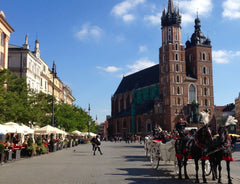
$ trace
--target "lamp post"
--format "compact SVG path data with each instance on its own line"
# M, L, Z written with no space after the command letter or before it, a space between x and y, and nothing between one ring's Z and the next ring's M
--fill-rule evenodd
M88 116L89 114L88 121L88 137L90 134L90 105L89 103L88 112Z
M55 122L54 111L54 86L55 88L54 83L54 79L55 79L57 75L55 62L53 60L53 64L51 73L53 77L53 81L52 92L52 121L51 121L53 128L55 126Z

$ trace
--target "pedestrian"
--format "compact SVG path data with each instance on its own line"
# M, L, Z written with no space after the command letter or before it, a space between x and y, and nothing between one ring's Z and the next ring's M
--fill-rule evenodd
M103 154L100 147L101 144L99 136L97 135L95 139L95 143L93 156L94 154L95 156L96 149L97 151L97 148L101 155Z
M94 152L95 148L96 136L94 136L90 141L92 145L92 149Z

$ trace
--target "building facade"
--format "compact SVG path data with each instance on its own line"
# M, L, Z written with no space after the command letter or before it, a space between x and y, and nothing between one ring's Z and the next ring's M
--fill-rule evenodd
M113 136L117 135L125 137L128 134L146 135L150 133L154 125L159 124L164 130L172 131L180 117L185 119L190 123L197 126L199 118L199 112L204 111L210 111L211 119L213 118L214 110L213 78L212 75L212 48L210 39L206 38L201 31L200 19L197 17L195 20L195 30L190 39L186 42L186 46L182 45L181 34L181 16L178 9L174 8L172 0L168 0L168 8L162 12L161 22L162 38L162 44L159 50L159 64L129 76L124 77L112 98L112 107L111 130ZM154 69L152 72L145 72ZM212 122L214 127L216 125Z
M25 42L22 47L9 44L9 48L8 50L9 54L8 61L8 67L12 72L17 73L21 78L22 76L26 77L26 81L30 88L37 92L42 92L46 94L52 95L53 89L53 76L50 68L41 57L40 53L39 44L40 44L38 40L35 41L35 47L33 52L29 48L28 39L28 35L25 36ZM57 101L62 101L65 103L72 104L75 99L72 95L71 89L64 84L58 77L55 77L54 82L54 95Z
M8 45L10 37L10 34L15 31L14 30L8 23L5 18L5 15L3 11L0 11L0 42L1 40L0 47L0 69L7 69L8 67Z

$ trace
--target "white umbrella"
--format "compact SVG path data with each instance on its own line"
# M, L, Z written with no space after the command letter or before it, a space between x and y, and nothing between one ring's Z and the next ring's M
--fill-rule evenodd
M76 130L72 132L73 134L77 135L81 135L81 132L77 130Z
M7 128L8 133L24 133L24 131L23 127L17 124L18 123L11 122L6 123L2 124L5 125Z
M6 126L0 124L0 134L7 134L8 133L7 128Z
M24 134L34 134L34 129L32 129L29 127L23 124L22 125L22 126L24 130Z
M35 133L38 134L49 134L53 133L56 134L57 133L56 128L49 125L47 125L41 128L35 129Z

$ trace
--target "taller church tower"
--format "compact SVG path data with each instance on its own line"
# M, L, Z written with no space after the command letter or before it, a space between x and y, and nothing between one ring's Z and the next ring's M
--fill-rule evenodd
M183 113L184 99L183 100L184 89L185 85L184 84L186 74L185 53L184 46L181 42L181 16L178 10L173 7L173 0L168 0L168 9L163 11L161 19L162 33L162 46L159 50L159 58L160 92L162 99L162 119L161 125L164 129L171 130L175 127L176 118L175 114Z
M186 50L181 41L181 16L178 9L174 8L173 4L173 0L168 0L168 9L163 11L161 19L162 39L162 45L159 51L159 72L160 94L160 105L162 122L160 124L164 130L173 130L177 121L182 117L190 123L198 123L199 113L204 110L210 110L212 116L214 112L212 65L212 56L210 40L205 37L201 31L200 19L197 17L195 20L195 30L192 35L191 40L186 42Z

